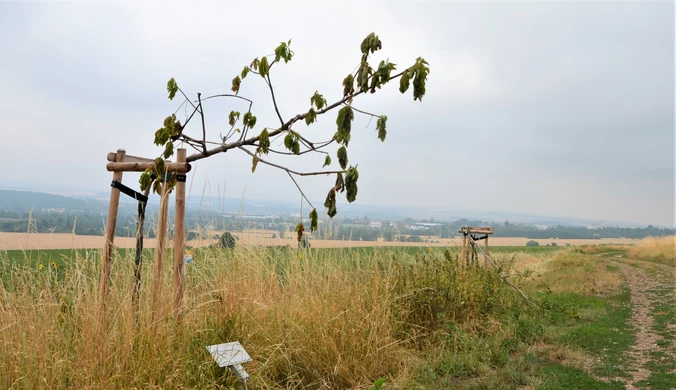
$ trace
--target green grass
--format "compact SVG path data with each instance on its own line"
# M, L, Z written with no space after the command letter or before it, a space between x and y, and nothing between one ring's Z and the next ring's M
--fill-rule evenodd
M620 390L625 389L625 384L618 381L611 381L608 383L590 377L587 373L580 369L566 366L561 364L543 363L538 373L543 377L543 383L536 388L546 390L588 389L593 390L597 389Z
M634 342L634 332L626 325L629 317L629 292L625 289L619 295L608 297L596 297L579 294L542 294L534 297L543 310L525 310L519 313L506 313L501 320L502 330L477 336L451 324L446 329L449 346L441 354L424 365L417 371L410 387L414 389L443 388L488 389L509 389L530 386L539 389L624 389L624 383L620 381L602 382L580 368L570 366L565 362L550 361L546 356L538 356L527 348L535 343L547 343L555 350L565 348L584 351L591 356L600 357L601 365L593 369L593 374L600 377L615 377L626 376L624 353Z
M625 287L620 294L612 297L594 297L562 294L554 298L558 300L563 300L568 307L575 308L578 318L574 321L569 323L560 335L556 336L555 340L566 345L579 348L594 356L601 358L601 365L594 368L593 374L604 377L628 377L626 370L627 361L625 353L635 341L635 331L628 325L631 314L629 305L630 293Z

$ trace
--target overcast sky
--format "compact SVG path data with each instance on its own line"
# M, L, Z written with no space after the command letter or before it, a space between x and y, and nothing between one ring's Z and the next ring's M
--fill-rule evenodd
M427 93L422 102L414 102L410 91L402 96L394 82L376 94L357 98L354 107L389 116L387 142L377 140L375 124L360 116L354 121L349 153L350 162L360 164L359 203L520 212L674 226L674 2L361 2L213 2L209 3L81 2L0 2L0 126L4 146L0 154L0 182L38 183L106 191L112 175L105 171L106 154L122 147L131 155L156 157L161 151L152 144L154 132L181 103L166 98L166 81L173 76L187 93L208 95L229 92L231 79L256 56L270 54L280 41L291 39L296 54L291 63L273 68L272 77L281 112L285 119L308 110L310 96L318 89L331 103L342 96L341 80L358 65L360 41L371 32L379 34L384 46L373 60L389 59L403 68L422 55L431 65ZM252 175L250 156L234 151L198 162L191 174L192 196L215 194L225 186L227 196L252 198L300 199L292 181L282 172L263 165ZM254 100L257 128L278 126L265 84L254 74L244 81L240 94ZM228 129L227 112L246 109L239 101L222 100L205 104L208 130L215 137ZM315 205L320 205L335 178L316 177L299 181ZM328 140L335 131L334 113L309 128L297 127L307 138ZM315 171L324 162L321 154L299 159L270 155L269 160ZM138 174L125 174L124 184L137 187Z

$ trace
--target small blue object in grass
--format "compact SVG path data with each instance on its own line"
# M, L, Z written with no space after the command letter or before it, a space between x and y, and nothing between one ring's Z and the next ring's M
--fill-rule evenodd
M184 258L184 260L186 264L190 264L192 261L192 255L185 255Z

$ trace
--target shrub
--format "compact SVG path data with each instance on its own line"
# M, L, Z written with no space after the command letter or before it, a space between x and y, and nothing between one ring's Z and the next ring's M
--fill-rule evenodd
M236 237L234 236L229 232L225 232L219 237L221 247L226 248L235 248L236 241Z
M539 243L537 241L531 240L526 243L527 248L528 247L535 247L539 246Z

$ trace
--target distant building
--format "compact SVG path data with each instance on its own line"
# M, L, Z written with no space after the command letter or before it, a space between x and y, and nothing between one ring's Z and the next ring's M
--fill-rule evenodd
M585 227L587 227L587 229L592 230L600 229L602 226L599 224L589 224Z
M42 211L44 213L64 213L66 209L62 208L43 208Z
M533 225L539 230L546 230L548 229L548 225L536 224L538 225Z
M439 223L416 223L409 224L408 228L412 230L421 230L440 227L443 225Z
M369 222L369 226L373 228L381 228L382 226L382 221L377 221L377 220L375 221L371 221Z

